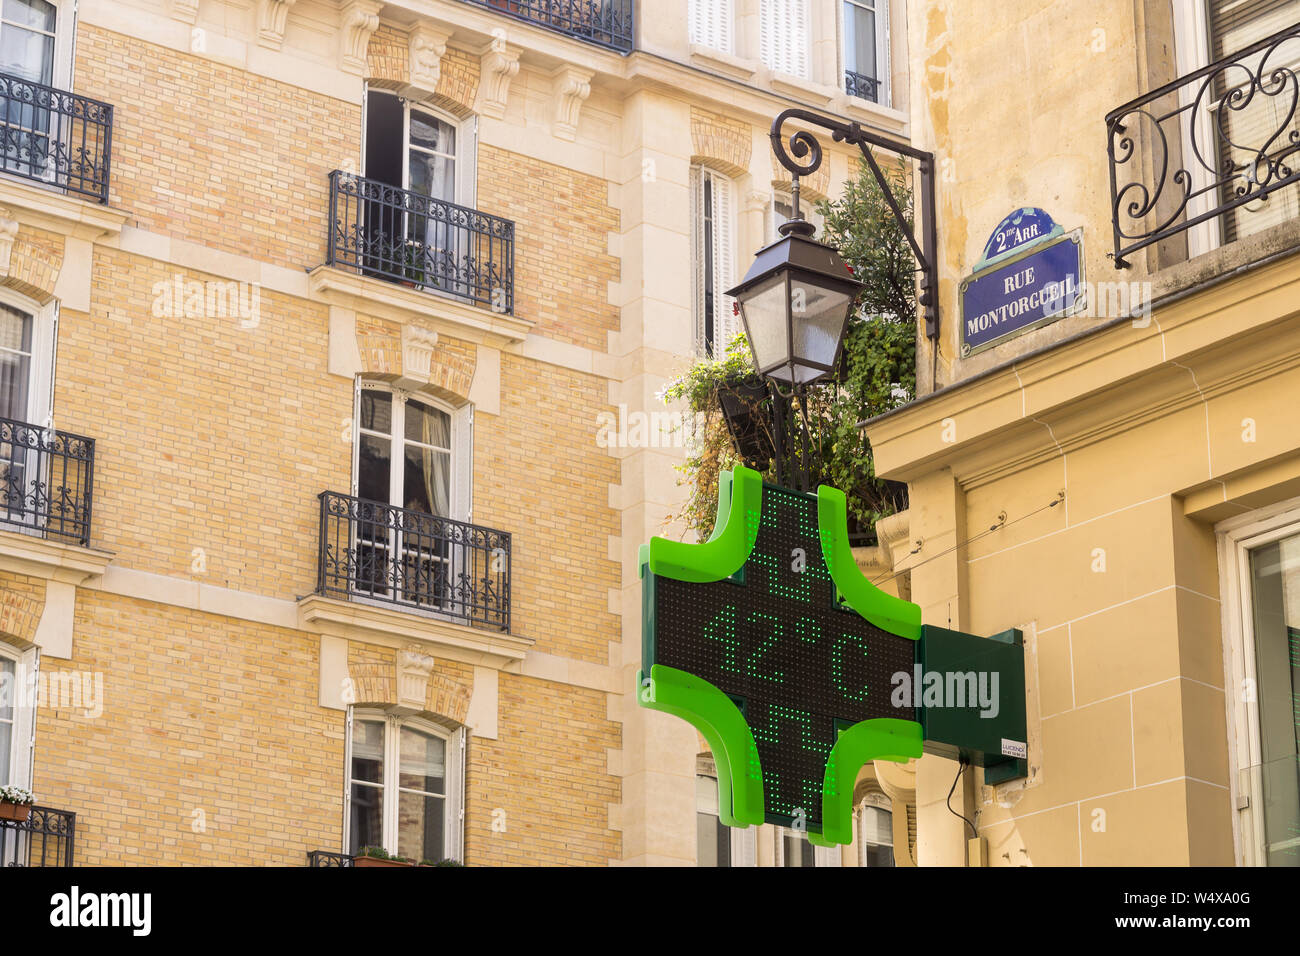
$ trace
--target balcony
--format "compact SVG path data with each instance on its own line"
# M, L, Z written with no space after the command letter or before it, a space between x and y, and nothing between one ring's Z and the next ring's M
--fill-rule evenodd
M317 593L323 596L391 605L426 612L444 620L507 632L510 627L511 534L504 532L328 491L320 495L320 527Z
M494 9L517 19L544 27L574 38L626 54L633 50L633 34L635 11L634 0L463 0L474 5Z
M101 204L107 204L109 193L109 166L113 112L111 105L31 81L12 74L0 72L0 172L51 185Z
M1106 116L1115 266L1128 268L1132 254L1187 232L1185 258L1295 217L1299 208L1294 187L1300 176L1294 157L1300 149L1300 132L1296 125L1298 92L1295 65L1300 58L1300 26L1294 25L1118 107Z
M845 91L849 96L864 99L874 103L879 103L879 80L873 77L845 70Z
M74 857L75 813L37 806L33 806L26 821L0 820L0 867L61 867L72 866Z
M414 288L435 292L490 308L494 312L511 315L514 306L513 285L514 223L462 206L337 170L330 174L330 228L326 264Z
M0 417L0 526L49 538L56 538L89 546L95 442L91 439Z

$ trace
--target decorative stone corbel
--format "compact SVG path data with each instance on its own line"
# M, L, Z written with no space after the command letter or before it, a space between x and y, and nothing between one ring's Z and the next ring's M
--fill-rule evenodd
M383 5L375 0L352 0L341 9L341 66L345 71L361 76L365 75L367 62L367 50L369 41L379 24L378 14Z
M199 0L171 0L170 8L172 18L191 25L196 24Z
M427 24L420 24L410 30L408 43L409 53L409 82L411 86L428 95L436 91L441 75L441 61L446 52L447 42L451 34Z
M402 327L402 378L411 379L421 384L427 383L430 378L434 351L438 341L438 332L407 324Z
M8 277L10 270L12 251L19 225L13 217L12 211L0 206L0 277Z
M435 664L435 658L422 652L415 645L400 652L397 659L398 682L396 703L400 707L418 711L425 710L429 679Z
M283 42L288 10L297 0L258 0L258 45L274 50L279 50Z
M512 80L519 70L520 49L509 44L502 37L495 37L480 58L482 93L479 110L481 114L498 119L503 118L506 108L509 88Z
M565 64L552 73L552 84L555 107L554 134L559 138L571 141L575 140L581 108L590 93L590 81L595 74L591 71Z

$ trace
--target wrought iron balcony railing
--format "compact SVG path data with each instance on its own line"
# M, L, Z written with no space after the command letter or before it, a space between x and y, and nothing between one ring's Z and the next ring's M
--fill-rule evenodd
M1300 177L1294 158L1300 144L1296 120L1300 97L1296 68L1300 58L1300 24L1296 24L1118 107L1106 116L1115 263L1126 268L1128 255L1218 217L1227 226L1235 210L1293 185Z
M90 543L95 442L91 439L0 417L0 525L75 541L84 546Z
M326 262L417 288L437 291L484 305L499 313L513 313L514 222L462 206L337 170L330 174L330 229Z
M326 851L308 851L308 867L333 868L354 867L354 859L351 855Z
M868 100L874 103L879 103L879 80L873 77L845 70L845 90L848 95Z
M0 820L0 867L72 867L74 860L75 813L33 805L26 821Z
M508 631L510 627L511 537L509 533L337 493L322 492L320 499L320 524L318 594L377 601L434 612L466 623Z
M584 41L625 53L633 50L635 8L634 0L464 0L470 3L500 11L518 19L542 26Z
M0 172L51 184L102 203L108 202L113 107L105 103L28 80L12 74L0 72Z

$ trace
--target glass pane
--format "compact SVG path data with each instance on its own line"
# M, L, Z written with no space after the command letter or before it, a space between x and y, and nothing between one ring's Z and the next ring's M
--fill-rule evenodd
M388 504L390 495L390 466L391 444L390 439L366 435L362 435L360 440L358 476L358 493L361 498Z
M356 855L362 847L383 846L383 793L382 788L353 783L350 804L350 835L348 853Z
M895 866L893 851L891 846L867 845L864 849L864 865L868 867L891 867Z
M16 671L15 663L11 660L0 658L0 786L9 784L10 760L14 728L13 724L14 710L13 702L19 692L19 688L15 685Z
M398 854L417 863L427 860L435 863L445 858L444 839L444 798L401 791L398 798Z
M56 20L56 6L43 0L3 0L3 17L6 21L50 32L54 32Z
M402 727L400 734L400 771L399 786L404 789L413 789L435 794L445 794L446 779L446 743L442 738L408 727Z
M409 188L414 192L447 202L455 202L455 184L454 159L411 150L409 158L410 170Z
M1300 866L1300 749L1297 745L1297 727L1300 723L1300 536L1294 536L1250 552L1254 603L1254 632L1261 761L1262 810L1267 862L1271 866Z
M32 326L32 316L0 304L0 417L22 421L26 421L30 377Z
M442 517L449 517L450 456L446 453L409 445L405 449L404 493L403 508Z
M445 449L450 449L451 418L447 413L414 400L407 400L405 407L405 436L407 440L419 442Z
M364 781L374 783L382 783L383 775L384 744L384 723L379 721L354 720L353 725L352 754L352 768L351 773L353 781Z
M0 68L29 81L47 85L52 81L53 37L5 24L0 30Z
M844 13L845 35L845 61L846 69L855 73L872 78L877 78L875 19L875 14L855 3L846 3Z
M386 392L363 390L360 397L360 427L365 430L386 434L392 434L392 395Z
M455 127L427 113L412 111L410 122L410 143L412 147L417 147L453 156L456 150Z

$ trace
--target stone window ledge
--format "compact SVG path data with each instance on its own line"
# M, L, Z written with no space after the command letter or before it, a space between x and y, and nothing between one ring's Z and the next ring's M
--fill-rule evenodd
M20 181L0 175L0 207L9 210L10 216L22 224L70 237L91 241L118 235L129 216L127 212L53 189Z
M445 621L404 610L336 599L313 594L298 600L298 625L300 629L326 636L403 648L414 642L435 656L499 670L523 661L534 640Z
M309 292L315 300L405 325L412 320L432 324L434 330L469 341L496 347L522 343L533 326L532 322L479 307L467 305L453 299L322 264L308 273Z
M114 556L112 552L77 545L11 530L0 528L0 570L6 571L73 585L81 584L90 578L102 575Z

